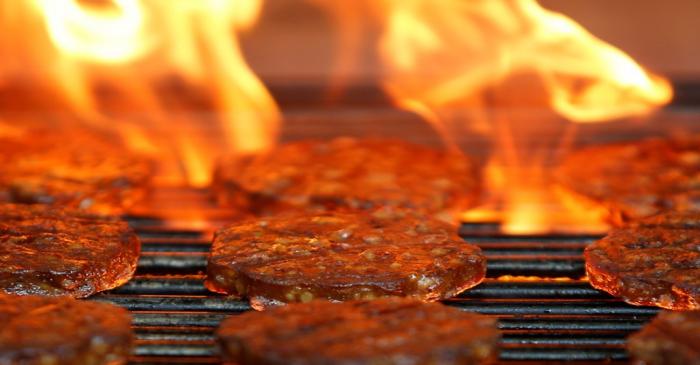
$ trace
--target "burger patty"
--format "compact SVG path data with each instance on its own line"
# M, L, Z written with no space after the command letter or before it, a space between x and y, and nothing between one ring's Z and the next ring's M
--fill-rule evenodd
M4 169L0 177L0 201L13 203L46 204L81 209L102 214L115 214L122 213L136 202L142 199L146 193L152 171L150 162L138 156L128 154L125 150L108 141L77 131L69 134L46 130L36 130L19 138L0 138L0 163Z
M628 341L628 349L632 356L640 363L650 365L700 365L700 311L684 311L676 312L664 311L638 332L631 336Z
M69 365L78 364L91 365L124 363L130 354L133 338L130 327L131 319L126 310L109 304L77 300L65 297L17 296L0 294L0 364L5 365L23 364L28 365Z
M37 205L0 204L0 291L7 293L20 294L67 295L78 297L85 297L97 292L117 287L130 279L135 270L140 251L140 244L135 234L126 223L115 219L95 216L80 212Z
M364 209L384 205L388 205L421 210L449 221L455 220L456 214L476 203L479 187L479 176L474 164L463 155L391 139L364 139L339 138L329 141L306 141L284 144L267 153L245 159L232 157L222 159L215 170L213 187L220 204L242 207L258 214L274 213L292 207L315 208L334 208L339 206Z
M648 218L621 228L614 229L604 238L586 248L585 252L586 268L591 285L619 297L632 304L639 305L654 305L670 309L700 309L700 213L686 212L672 212Z
M371 301L354 301L342 303L332 303L321 301L292 305L263 312L250 312L230 317L222 322L217 334L224 357L241 365L252 364L388 364L477 364L495 358L500 336L495 319L474 313L466 312L437 303L424 303L410 299L391 298Z
M212 291L249 298L256 309L285 302L306 302L318 298L340 301L388 296L409 296L427 300L437 300L451 297L481 282L485 276L486 261L479 248L466 243L456 233L456 228L445 222L421 216L413 212L397 208L385 207L371 211L336 211L317 215L295 212L225 227L216 233L208 261L206 285Z
M559 175L561 183L572 191L606 205L611 212L611 220L618 224L628 220L646 217L659 212L671 210L682 211L700 211L700 136L683 138L669 139L653 139L637 142L585 148L569 156L562 165Z

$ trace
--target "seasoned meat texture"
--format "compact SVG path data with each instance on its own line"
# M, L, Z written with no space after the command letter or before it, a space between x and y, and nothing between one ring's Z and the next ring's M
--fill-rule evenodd
M664 311L638 332L630 337L628 341L628 349L638 364L653 365L700 365L700 311L684 311L676 312Z
M670 211L640 220L632 223L632 225L640 227L656 227L672 229L700 229L700 212L676 212Z
M124 363L130 354L133 338L130 327L131 319L127 311L110 304L76 300L68 297L19 296L0 294L0 365L82 365L119 364Z
M616 224L633 219L645 217L667 210L688 211L700 211L700 135L681 139L652 139L639 142L585 148L573 154L566 159L560 171L560 180L569 190L607 206L611 213L611 221Z
M420 365L477 364L496 358L499 335L495 319L478 314L466 312L437 303L426 303L406 298L392 298L369 301L354 301L342 303L333 303L318 301L302 304L295 304L262 312L251 312L230 317L221 323L217 333L223 356L241 365L306 364L336 364L351 365L374 364L405 364Z
M97 292L117 287L130 279L135 270L140 251L140 244L136 236L126 223L115 219L99 217L79 212L37 205L24 205L0 204L0 291L13 294L67 295L78 297L85 297Z
M674 212L645 219L622 228L613 229L606 237L586 248L585 252L586 268L592 286L620 297L631 304L642 305L654 305L670 309L700 309L700 213L691 213Z
M265 154L245 159L230 157L220 161L215 173L213 186L219 202L225 205L241 206L261 215L291 208L333 208L339 206L358 208L370 208L380 205L388 205L422 210L448 221L455 221L456 215L476 202L479 185L479 176L474 164L463 155L391 139L363 139L340 138L329 141L305 141L285 144Z
M298 212L225 227L217 232L208 261L206 285L212 291L250 298L256 310L282 302L306 302L318 298L340 301L388 296L409 296L427 300L437 300L451 297L481 282L485 276L486 262L478 247L465 243L456 233L456 228L445 222L424 217L403 209L384 207L371 212L359 211L336 212L314 215Z
M124 149L94 136L76 131L69 134L43 130L38 130L20 137L11 137L0 138L0 163L2 170L0 177L0 202L45 204L82 209L101 214L119 214L143 198L147 190L152 170L150 162L140 157L128 154Z

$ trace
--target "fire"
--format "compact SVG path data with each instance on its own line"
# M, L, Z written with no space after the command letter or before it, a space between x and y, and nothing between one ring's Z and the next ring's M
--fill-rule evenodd
M646 72L625 53L596 38L572 20L561 14L546 10L534 0L507 1L413 0L389 0L376 3L383 8L378 13L384 16L385 31L378 48L387 68L385 83L387 89L400 104L421 113L427 110L439 115L446 107L468 106L480 103L489 89L521 73L538 75L550 96L544 101L567 119L578 122L602 121L625 116L644 114L670 101L672 93L669 83L664 79Z
M419 113L450 144L455 134L468 128L492 135L495 153L486 170L493 208L501 214L506 232L551 231L560 215L556 209L545 215L541 207L554 204L568 210L565 222L600 224L599 211L569 207L555 196L550 174L557 157L546 152L568 149L576 124L648 114L671 100L672 89L666 80L645 70L622 51L597 38L567 16L545 9L534 0L385 0L352 1L309 0L327 9L340 27L340 40L348 47L339 49L338 73L331 86L335 94L348 80L342 75L352 67L367 28L366 19L375 21L382 33L376 48L383 65L381 84L398 106ZM121 134L132 149L151 154L163 163L163 181L207 185L215 156L224 152L252 153L270 148L278 133L281 115L270 94L246 63L239 42L239 34L256 24L264 0L29 0L0 2L0 32L24 36L0 38L0 51L13 56L0 61L0 86L20 80L37 88L49 104L98 130ZM205 96L192 99L171 94L180 87ZM542 143L543 128L560 137ZM215 117L197 111L216 108ZM492 217L482 209L470 216ZM561 118L574 122L561 127ZM545 147L529 148L535 141ZM193 126L209 123L207 128Z
M93 128L120 134L133 149L153 155L159 162L163 162L161 179L165 182L182 183L198 186L207 185L216 155L227 152L250 153L270 148L276 137L280 116L277 106L264 86L245 62L239 46L237 34L251 27L257 21L263 0L209 0L187 1L154 0L31 0L12 2L3 2L0 23L6 34L27 34L27 42L0 39L0 48L8 54L16 55L17 63L7 62L0 63L0 80L29 73L20 64L28 61L39 90L58 94L62 102L61 109L72 113ZM195 113L187 100L172 102L164 97L157 86L173 80L183 83L189 88L208 96L217 111L215 118ZM99 91L106 89L117 95L117 106L110 105ZM194 127L202 123L213 124L208 128Z
M114 7L99 9L83 6L74 0L36 0L35 4L44 17L50 38L57 47L66 54L80 59L105 63L119 63L133 61L145 55L152 46L153 39L145 31L144 7L141 3L131 0L114 0Z
M569 277L550 277L528 276L519 276L507 275L503 275L496 278L496 281L507 282L570 282L576 280Z
M373 2L374 13L384 30L377 49L385 67L383 85L399 106L417 113L433 125L449 144L455 135L468 128L490 134L494 142L494 155L486 170L487 184L497 209L501 211L505 231L515 233L547 232L558 227L578 224L601 229L600 211L578 209L561 212L565 205L554 196L551 171L557 160L551 153L569 148L573 127L560 127L560 118L579 123L604 121L618 118L644 115L669 102L673 96L669 81L646 71L622 51L598 39L570 18L542 7L534 0L474 0L385 0ZM543 141L547 132L561 137ZM485 216L482 211L470 216ZM537 143L545 147L532 148Z

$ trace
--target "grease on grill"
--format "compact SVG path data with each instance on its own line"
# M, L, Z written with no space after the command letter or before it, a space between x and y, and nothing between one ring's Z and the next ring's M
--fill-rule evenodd
M673 212L648 218L622 228L614 229L603 239L585 249L586 268L591 284L595 287L620 297L629 303L639 305L653 305L670 309L700 309L700 213Z
M46 204L82 209L102 214L115 214L122 213L145 196L152 171L150 162L138 156L131 155L123 148L109 141L73 128L70 134L51 130L36 129L20 138L0 138L0 164L4 168L0 177L0 201L17 203Z
M262 215L296 207L316 209L333 208L339 206L355 208L370 208L380 205L390 205L421 210L449 221L454 221L457 215L473 204L477 197L479 178L474 163L461 154L453 153L391 139L361 139L339 138L327 142L307 141L284 144L265 154L246 159L234 157L221 160L215 173L213 186L220 204L240 206Z
M641 364L654 365L700 365L700 311L671 312L663 311L655 318L638 332L630 337L628 343L628 348L632 356Z
M393 298L370 301L355 301L343 303L332 303L319 301L303 304L295 304L262 312L253 312L231 317L223 322L217 332L224 356L242 365L251 364L455 364L475 364L495 358L499 336L495 319L435 303L424 303L414 300Z
M43 365L80 364L91 365L124 363L129 355L133 340L130 327L131 321L128 311L110 304L76 300L66 297L17 296L0 294L0 364L32 364Z
M208 262L206 285L211 290L251 299L251 304L257 309L285 302L306 302L318 298L334 300L370 299L387 296L410 296L426 300L437 300L451 297L483 281L486 268L485 259L478 247L465 243L456 233L456 227L441 221L427 218L410 211L394 208L384 207L371 212L361 211L336 212L314 215L299 212L228 226L217 232Z
M135 271L140 251L140 244L135 234L126 223L115 219L96 216L81 212L35 205L0 204L0 290L6 293L52 295L68 295L76 297L85 297L98 292L116 287L129 280Z
M611 220L618 225L624 221L646 217L666 210L689 211L700 211L700 135L682 138L668 139L653 139L637 142L590 147L580 150L567 158L560 170L560 181L570 190L606 205L611 211Z

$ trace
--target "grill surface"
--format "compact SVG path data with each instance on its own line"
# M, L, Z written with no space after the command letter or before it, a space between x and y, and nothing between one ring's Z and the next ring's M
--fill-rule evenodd
M598 237L591 235L503 235L496 233L497 225L484 223L463 225L459 233L468 241L479 245L488 257L488 279L482 284L445 304L498 317L503 334L501 360L504 364L515 360L519 364L567 360L579 360L592 363L624 361L627 357L624 347L626 336L639 328L657 312L656 308L630 306L590 287L585 279L582 257L583 248ZM93 297L94 300L107 301L129 308L133 315L138 344L131 363L218 364L213 332L222 318L251 309L247 303L208 292L203 285L206 258L212 233L217 228L236 219L232 214L211 205L204 190L173 188L156 190L152 202L127 220L137 231L143 243L143 252L135 278L122 287Z

